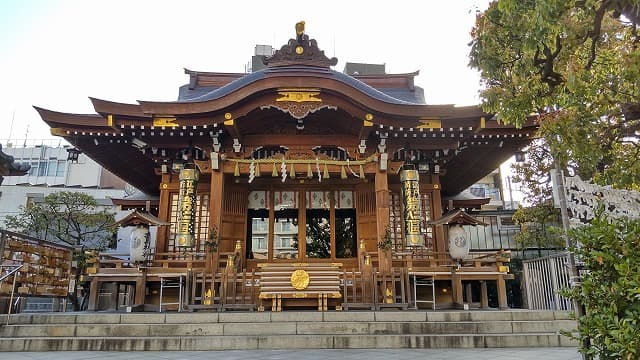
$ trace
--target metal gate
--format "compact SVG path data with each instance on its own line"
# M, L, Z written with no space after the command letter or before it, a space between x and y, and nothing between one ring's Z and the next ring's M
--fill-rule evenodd
M560 295L559 290L570 288L568 264L568 253L562 253L540 258L523 261L523 271L527 305L528 308L534 310L573 310L572 304L571 300Z

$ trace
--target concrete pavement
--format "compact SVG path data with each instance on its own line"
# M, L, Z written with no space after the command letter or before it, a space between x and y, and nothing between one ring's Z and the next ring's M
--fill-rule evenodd
M50 352L28 352L2 353L0 357L4 360L31 360L35 359L58 360L90 360L94 359L127 360L201 360L205 359L226 360L276 360L285 359L308 360L323 360L327 359L346 360L409 360L418 359L441 360L579 360L580 356L575 348L519 348L497 349L384 349L322 350L244 350L222 351L183 351L97 352L72 351Z

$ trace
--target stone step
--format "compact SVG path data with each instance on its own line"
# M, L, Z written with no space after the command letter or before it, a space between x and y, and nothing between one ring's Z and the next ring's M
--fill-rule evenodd
M174 336L156 337L111 337L107 338L87 337L52 337L30 338L0 338L0 348L4 351L179 351L218 350L297 349L325 349L398 348L488 348L577 346L574 342L562 335L545 333L532 333L530 334L502 334L480 335L459 334L443 335L281 335L259 336L200 336L178 337Z
M571 320L558 320L554 321L494 321L472 322L282 322L260 323L160 324L23 324L0 327L0 337L113 337L136 336L187 336L208 335L223 336L246 335L367 335L402 335L411 334L422 335L445 334L515 334L538 333L555 333L575 330L576 322Z
M574 331L576 324L566 312L530 311L444 311L440 312L410 311L355 311L335 312L300 311L296 312L152 313L101 313L21 314L10 316L8 326L6 315L0 318L0 351L108 350L115 351L144 350L200 350L321 348L326 349L383 348L462 348L485 347L538 347L575 346L575 342L559 334L563 331Z
M466 322L489 321L541 321L570 320L570 313L562 311L546 311L511 310L507 311L365 311L324 312L310 311L256 312L226 312L218 313L214 312L182 313L102 313L98 312L31 314L24 314L10 315L9 324L81 324L85 323L96 324L138 324L203 323L250 322L254 323L275 322L352 322L356 321L375 322L379 321L388 322ZM0 326L7 323L6 315L0 315Z

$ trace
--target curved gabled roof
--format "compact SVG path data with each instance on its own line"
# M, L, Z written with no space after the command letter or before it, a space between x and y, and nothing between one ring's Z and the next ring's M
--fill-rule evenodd
M266 68L246 75L223 86L212 90L202 95L178 102L176 103L187 102L204 102L216 100L232 93L239 89L266 78L269 76L287 75L288 73L300 71L309 74L320 74L324 77L329 77L348 85L377 100L389 103L396 104L416 105L416 103L401 100L388 95L353 77L336 71L331 69L318 68L305 66L288 66L277 68Z

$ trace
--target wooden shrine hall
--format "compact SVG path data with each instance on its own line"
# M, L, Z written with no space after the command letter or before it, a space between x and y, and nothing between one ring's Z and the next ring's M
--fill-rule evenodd
M178 101L167 102L139 101L136 105L91 98L96 114L71 114L36 108L51 131L151 198L119 202L142 213L151 200L158 213L135 217L146 252L120 257L99 253L88 270L91 293L90 309L100 309L98 293L105 284L127 285L132 299L129 305L164 310L238 309L278 311L290 307L306 306L322 310L389 307L408 308L430 301L429 308L460 307L467 303L488 307L487 283L496 289L499 308L506 308L507 252L469 253L464 226L483 225L462 211L443 214L443 197L459 194L529 143L537 129L532 122L520 128L502 125L478 106L427 105L413 81L418 72L405 74L349 75L333 70L338 59L328 57L306 33L302 22L296 25L295 37L263 61L266 68L245 74L185 70L190 82L180 88ZM157 226L155 240L144 234L144 227ZM475 299L471 288L480 288L481 297Z

